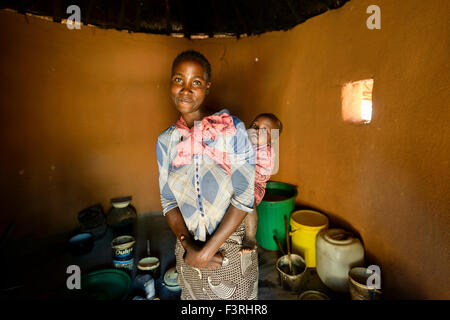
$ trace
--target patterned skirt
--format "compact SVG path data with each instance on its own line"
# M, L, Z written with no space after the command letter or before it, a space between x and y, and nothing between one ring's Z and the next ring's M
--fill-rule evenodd
M191 267L184 262L183 258L185 251L178 238L175 249L176 261L176 267L178 274L178 281L182 290L181 297L182 300L258 300L258 257L257 250L247 253L239 253L245 232L245 225L243 222L232 235L225 242L219 250L225 252L225 258L222 266L215 270L209 270L206 268L199 269Z

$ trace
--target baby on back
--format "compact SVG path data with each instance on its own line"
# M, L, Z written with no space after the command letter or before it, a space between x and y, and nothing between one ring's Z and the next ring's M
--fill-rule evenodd
M275 163L275 152L272 143L277 141L278 137L282 130L282 123L273 113L262 113L255 118L249 128L249 138L255 151L255 197L254 210L246 215L245 222L246 235L245 234L240 252L250 252L256 249L257 213L256 207L263 199L265 192L266 184L272 174Z

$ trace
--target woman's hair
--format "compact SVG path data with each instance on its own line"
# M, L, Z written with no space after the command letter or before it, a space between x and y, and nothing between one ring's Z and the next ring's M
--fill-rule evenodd
M177 65L182 61L189 60L193 60L201 64L204 68L206 72L207 76L207 81L210 81L211 75L211 66L209 62L204 55L194 50L188 50L181 53L177 56L173 62L172 67L172 73Z
M265 117L270 119L276 123L279 129L279 133L281 134L283 125L282 124L281 120L277 119L279 118L274 115L275 114L269 113L260 113L255 119L255 120L261 117Z

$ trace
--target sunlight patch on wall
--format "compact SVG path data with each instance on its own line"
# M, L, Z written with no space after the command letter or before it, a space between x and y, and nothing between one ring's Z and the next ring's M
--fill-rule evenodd
M342 88L342 93L341 97L342 105L342 117L344 121L359 124L367 124L371 122L372 116L372 101L373 79L366 79L368 80L363 80L347 83Z

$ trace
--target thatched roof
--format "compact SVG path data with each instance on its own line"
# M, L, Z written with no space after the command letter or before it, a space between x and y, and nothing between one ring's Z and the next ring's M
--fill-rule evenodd
M255 35L270 31L288 30L310 18L332 9L340 7L350 0L191 0L59 0L1 0L0 7L16 10L20 13L27 13L49 17L56 22L61 22L69 16L66 12L66 8L71 5L78 5L81 10L81 22L86 25L93 25L103 28L112 28L134 32L140 32L184 36L189 38L200 37L210 37L228 35L237 37Z

